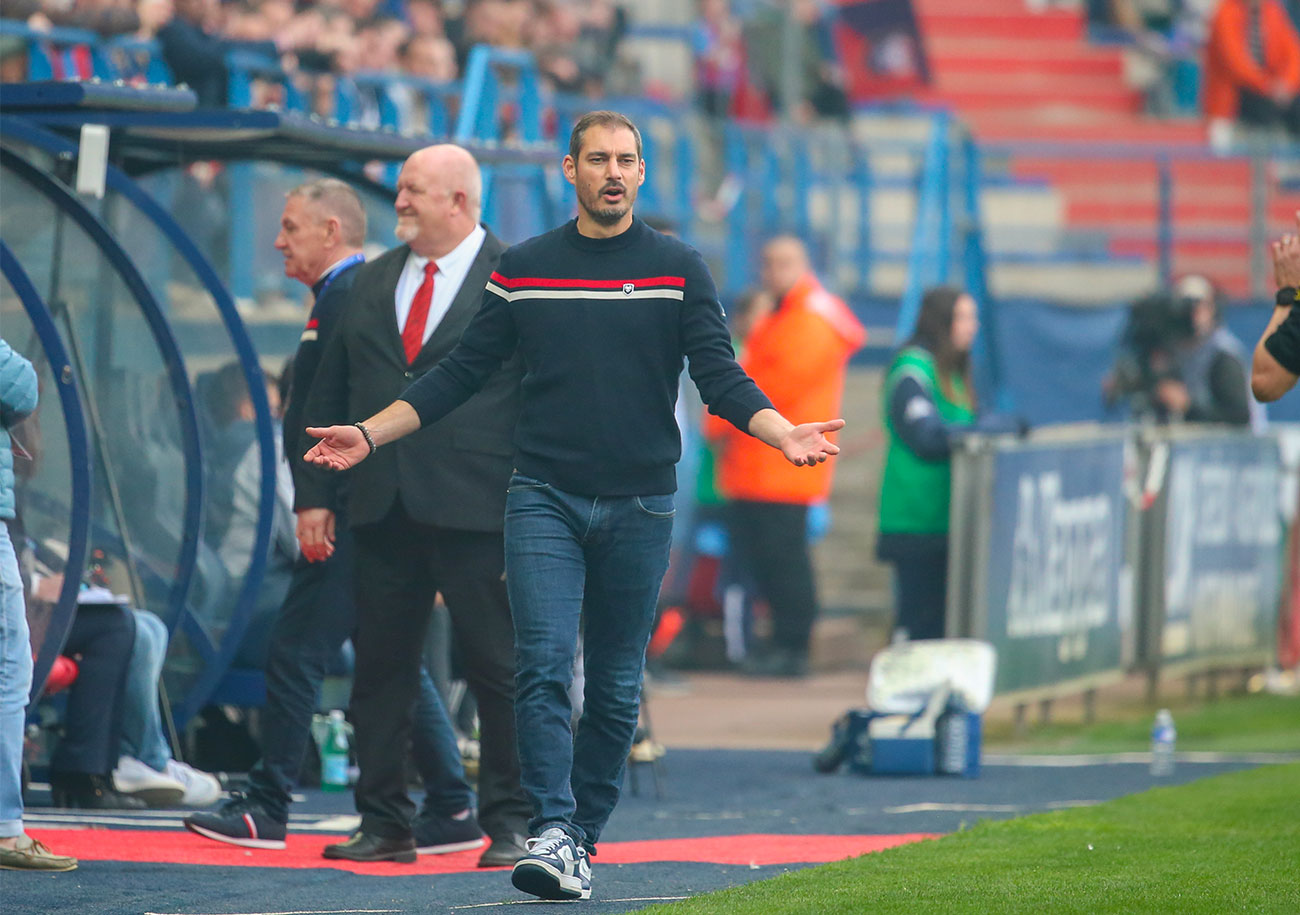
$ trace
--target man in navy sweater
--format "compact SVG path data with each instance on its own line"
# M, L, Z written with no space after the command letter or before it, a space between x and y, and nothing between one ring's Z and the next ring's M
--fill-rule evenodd
M654 232L632 214L636 193L646 176L640 134L625 116L600 110L583 116L574 128L562 169L578 193L577 220L507 250L487 285L481 309L452 352L391 405L360 424L307 429L320 439L305 459L339 471L353 466L383 445L440 419L470 396L518 349L525 363L521 414L514 436L515 470L508 489L505 525L507 581L516 630L517 714L523 787L534 805L529 853L513 867L512 882L520 890L548 899L590 898L590 855L616 803L638 716L644 656L668 559L680 439L673 412L683 358L709 410L783 452L794 465L814 465L839 451L824 435L844 426L840 419L796 426L781 416L736 362L714 284L700 254L678 240ZM568 693L581 617L584 627L586 682L584 712L573 738Z

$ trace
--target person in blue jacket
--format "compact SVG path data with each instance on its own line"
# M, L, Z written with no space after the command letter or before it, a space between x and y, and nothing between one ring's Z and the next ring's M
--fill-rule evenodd
M6 522L15 516L13 445L9 429L36 409L38 393L37 377L31 363L0 338L0 869L65 871L77 868L76 858L54 855L40 842L24 834L22 815L21 771L26 708L33 674L33 663L23 590L16 556Z

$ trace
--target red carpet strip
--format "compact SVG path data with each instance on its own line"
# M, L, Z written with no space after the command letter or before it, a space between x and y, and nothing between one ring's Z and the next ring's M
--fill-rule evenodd
M315 835L289 835L286 850L250 850L213 842L188 833L172 831L41 828L29 831L59 854L72 855L84 861L112 861L279 868L331 868L367 875L425 875L475 871L480 850L434 856L421 856L415 864L359 863L322 859L323 846L346 838ZM927 834L875 835L772 835L762 834L600 843L595 864L627 864L674 861L754 866L800 863L825 863L935 837Z

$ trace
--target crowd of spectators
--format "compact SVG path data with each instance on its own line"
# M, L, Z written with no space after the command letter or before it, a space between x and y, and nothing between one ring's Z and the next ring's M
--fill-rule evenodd
M226 53L243 49L262 56L287 77L289 85L308 95L316 112L327 116L334 78L371 72L398 73L439 84L453 82L463 74L471 47L478 44L533 51L544 83L558 91L594 95L631 88L616 82L625 69L615 66L619 45L627 26L626 12L613 0L297 0L13 0L4 0L0 14L43 30L56 26L88 29L105 38L124 36L157 41L176 79L190 84L206 106L226 103ZM260 85L260 102L274 102L284 80L278 75Z
M785 108L785 29L798 30L794 50L797 62L793 82L793 117L804 122L817 117L848 117L844 70L837 56L831 32L832 8L816 0L795 0L790 5L763 4L742 10L729 0L699 0L698 17L691 29L691 45L695 61L696 103L706 115L717 117L761 118Z

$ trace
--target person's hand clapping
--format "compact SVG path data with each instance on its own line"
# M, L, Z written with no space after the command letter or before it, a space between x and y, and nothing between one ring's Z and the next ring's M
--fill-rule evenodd
M304 456L304 460L315 465L338 471L345 470L355 466L370 455L370 447L362 431L354 425L336 425L328 427L307 427L306 432L319 440Z

